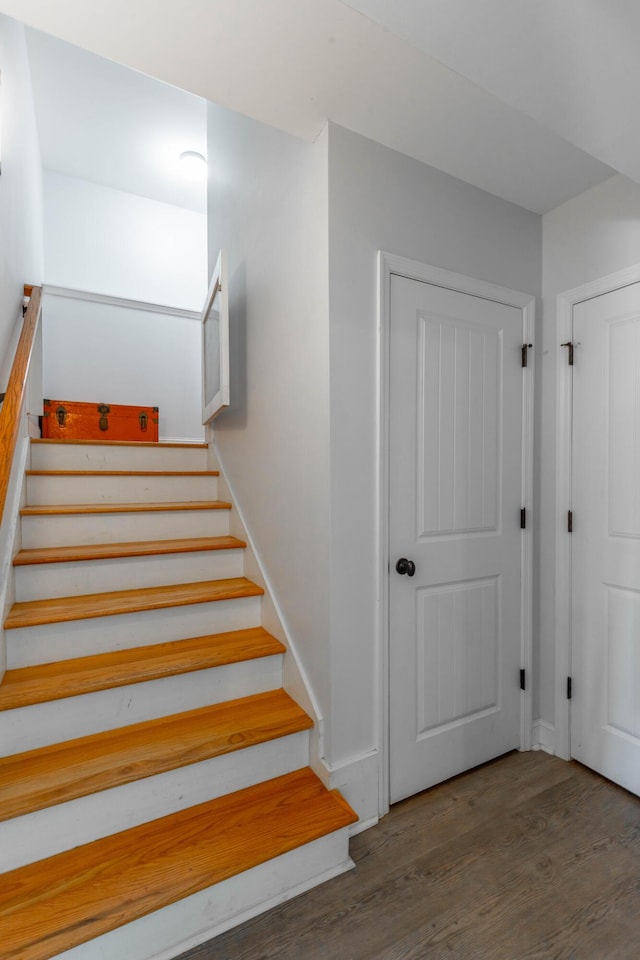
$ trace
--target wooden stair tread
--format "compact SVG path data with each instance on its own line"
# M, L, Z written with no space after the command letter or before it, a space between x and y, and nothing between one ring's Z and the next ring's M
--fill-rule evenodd
M31 444L51 444L74 445L103 446L121 446L134 448L141 447L166 448L207 449L209 445L205 442L200 442L196 443L188 442L136 441L90 440L72 439L67 439L31 438Z
M0 685L0 710L12 709L160 678L284 653L285 647L262 627L246 629L122 650L51 663L41 664L7 671Z
M28 476L75 477L85 476L92 477L108 477L117 476L140 477L144 476L157 477L204 477L208 476L213 477L219 476L219 471L215 470L186 471L170 470L46 470L36 470L29 469L24 472Z
M234 549L244 549L247 543L232 536L222 536L111 543L73 545L58 547L22 549L14 558L13 562L15 566L36 564L147 556L204 551Z
M10 872L0 876L0 926L3 931L3 960L44 960L124 924L355 822L356 816L337 791L329 792L309 769L304 769L205 803Z
M41 600L20 602L13 605L3 626L8 629L92 618L237 598L262 595L265 590L244 577L231 578L192 583L153 587Z
M201 510L231 510L231 503L224 501L212 500L206 501L127 502L108 502L88 504L51 504L27 505L20 510L21 516L75 515L109 513L126 513Z
M282 690L274 690L84 737L0 759L0 822L5 820L154 775L308 729L314 724L311 718Z

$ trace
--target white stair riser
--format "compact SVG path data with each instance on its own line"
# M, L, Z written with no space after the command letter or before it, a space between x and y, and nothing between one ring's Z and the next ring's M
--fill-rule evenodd
M213 476L154 476L147 474L143 476L62 476L48 475L27 477L27 503L32 504L72 504L134 502L196 501L213 500L217 499L217 478Z
M5 711L2 715L2 741L0 745L0 755L7 756L113 729L279 688L282 681L281 655L267 657L159 679Z
M211 602L82 620L13 629L5 632L7 647L7 668L11 669L95 654L252 627L260 625L261 598L258 596Z
M28 565L15 567L15 582L16 598L18 602L57 597L63 597L129 589L134 585L139 588L239 577L243 574L244 551L240 549L203 551L143 557Z
M23 516L21 521L22 533L22 546L26 549L42 547L122 542L204 536L228 535L230 518L228 509L209 510L189 510L42 516Z
M303 731L214 758L44 809L0 824L0 872L4 872L129 828L293 771L305 766L308 761L308 731Z
M348 829L344 828L211 887L86 943L57 955L58 960L168 960L277 905L353 868L354 864L347 856Z
M58 443L33 443L31 447L31 468L41 470L207 470L207 449L195 446L168 447L131 445L127 446Z

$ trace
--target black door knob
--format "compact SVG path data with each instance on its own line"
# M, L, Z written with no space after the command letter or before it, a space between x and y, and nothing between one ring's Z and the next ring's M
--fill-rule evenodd
M410 577L414 576L416 568L414 562L406 558L401 558L397 561L395 569L401 575L406 575Z

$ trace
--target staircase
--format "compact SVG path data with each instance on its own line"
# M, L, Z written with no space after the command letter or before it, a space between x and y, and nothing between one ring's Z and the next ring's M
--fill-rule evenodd
M310 717L282 690L283 645L261 627L261 587L243 576L244 542L228 533L231 504L216 499L216 472L206 471L206 445L95 443L32 441L26 505L21 512L22 548L15 557L15 602L5 622L8 668L0 688L0 960L164 960L350 867L347 827L358 818L337 791L327 791L308 766Z

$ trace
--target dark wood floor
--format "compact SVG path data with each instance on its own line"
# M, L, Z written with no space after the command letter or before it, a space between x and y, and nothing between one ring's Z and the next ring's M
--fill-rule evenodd
M636 960L640 957L640 801L583 767L538 753L514 753L397 805L378 825L354 838L350 847L357 868L181 956L180 960L447 960Z

